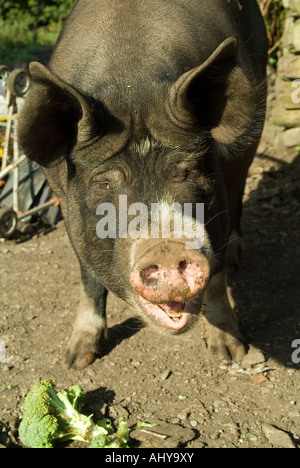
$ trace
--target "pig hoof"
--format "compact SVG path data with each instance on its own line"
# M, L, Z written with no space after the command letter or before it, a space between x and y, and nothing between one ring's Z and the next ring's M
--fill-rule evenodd
M65 355L64 366L66 369L70 369L81 370L85 368L94 362L96 358L99 351L100 346L105 340L106 333L99 338L100 337L87 332L83 333L82 332L79 334L73 334L68 344Z
M69 350L67 349L65 356L64 367L68 370L72 368L76 370L81 370L93 363L96 358L96 353L90 352L82 353L78 354L74 354Z
M224 333L222 337L220 336L218 344L211 343L209 347L213 356L218 359L221 360L240 362L246 354L245 346L239 339L228 334Z
M231 332L226 332L217 327L212 325L207 322L204 322L204 337L208 348L211 352L214 357L220 360L233 361L240 362L246 354L246 350L244 345L237 331Z

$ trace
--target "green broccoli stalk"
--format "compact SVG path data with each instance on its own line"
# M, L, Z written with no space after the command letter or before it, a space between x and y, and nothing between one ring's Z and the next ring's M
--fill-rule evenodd
M93 439L92 443L88 448L130 448L127 444L129 437L129 429L127 425L127 421L124 419L120 419L117 431L113 436L106 435L99 435ZM114 431L111 426L105 426L109 434L113 434ZM98 424L102 424L103 420L98 422Z
M56 443L71 440L75 440L90 443L95 437L108 435L108 431L100 425L94 423L92 419L92 415L87 416L80 413L85 396L83 391L77 384L69 389L56 393L54 383L50 380L45 380L34 385L29 391L25 398L23 407L24 411L23 417L19 429L19 433L20 439L25 446L33 448L53 448Z

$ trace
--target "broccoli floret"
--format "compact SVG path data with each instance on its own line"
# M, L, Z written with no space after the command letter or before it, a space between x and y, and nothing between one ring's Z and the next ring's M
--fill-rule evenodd
M108 436L102 435L96 436L93 440L89 448L130 448L127 444L129 436L129 429L127 425L127 421L124 419L120 419L117 432L112 436L106 435ZM111 434L114 431L107 427L109 433ZM101 424L101 420L98 424Z
M87 416L80 413L84 398L84 392L77 384L69 389L56 393L54 383L50 380L45 380L34 385L29 391L24 400L24 414L19 429L19 433L20 439L25 446L33 448L53 448L56 443L71 440L76 440L89 443L96 437L101 435L105 436L108 433L106 429L93 422L92 415Z

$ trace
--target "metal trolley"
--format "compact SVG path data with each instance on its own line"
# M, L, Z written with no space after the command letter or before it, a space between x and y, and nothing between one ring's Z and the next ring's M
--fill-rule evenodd
M50 200L22 213L19 208L19 166L26 160L26 156L21 154L17 139L17 135L18 115L24 103L24 99L30 88L31 82L31 78L29 72L24 69L17 69L11 70L5 65L0 65L0 82L2 86L2 99L0 103L0 110L2 110L0 117L0 127L5 133L2 148L0 148L1 163L0 178L0 188L5 184L5 180L8 175L12 174L12 206L0 206L0 237L5 238L10 238L16 231L18 222L44 210L52 206L58 206L58 202L55 197Z

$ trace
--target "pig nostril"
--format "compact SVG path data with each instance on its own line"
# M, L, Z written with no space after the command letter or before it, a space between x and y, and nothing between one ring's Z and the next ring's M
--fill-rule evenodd
M182 260L181 262L180 260L179 267L179 268L181 272L185 272L186 268L187 268L188 264L186 260Z
M158 265L152 265L142 270L140 276L141 274L141 279L144 281L149 281L157 279L157 273L159 269Z

